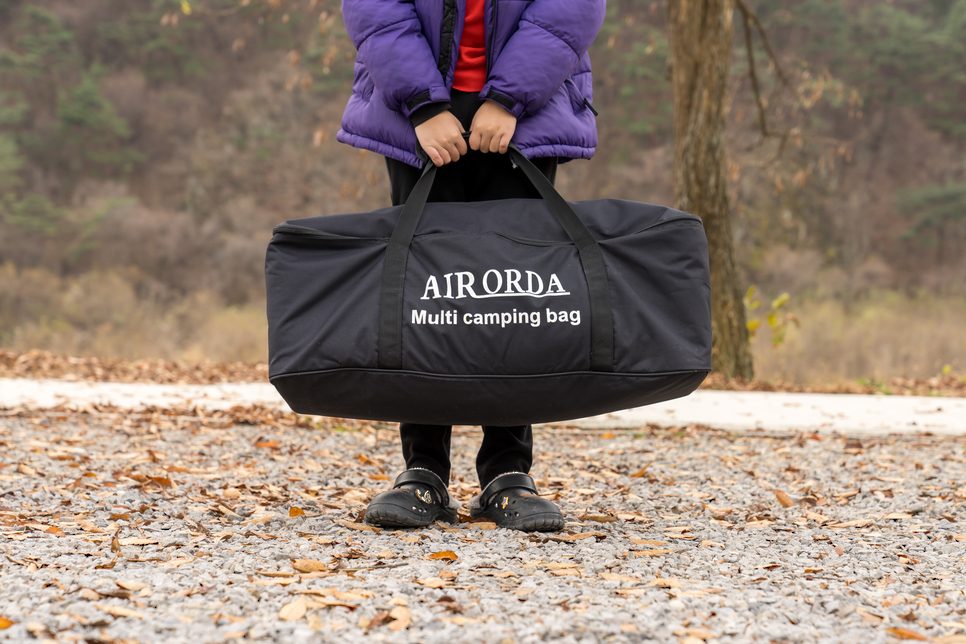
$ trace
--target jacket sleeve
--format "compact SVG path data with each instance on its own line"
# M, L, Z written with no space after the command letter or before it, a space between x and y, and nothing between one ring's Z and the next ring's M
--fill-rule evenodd
M607 0L534 0L522 15L517 29L495 60L480 95L501 105L518 119L538 112L571 74L594 40L603 23Z
M348 32L359 53L358 59L365 67L388 107L409 118L414 110L429 103L448 101L450 97L429 44L423 35L413 0L342 0L343 18Z

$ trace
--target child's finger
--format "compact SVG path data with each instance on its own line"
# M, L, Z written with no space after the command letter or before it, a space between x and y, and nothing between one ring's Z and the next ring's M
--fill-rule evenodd
M461 156L467 154L467 144L466 139L463 138L462 133L462 127L461 129L461 134L456 140L456 147L458 151Z
M495 153L502 152L501 148L502 140L502 136L500 133L496 133L490 140L489 151Z
M483 131L485 132L481 132L481 141L479 150L483 153L486 153L490 151L490 146L492 138L492 133L488 131Z
M434 153L434 163L439 167L446 164L450 162L449 155L444 148L440 146L436 148L432 148Z
M450 162L454 162L458 161L461 156L457 145L451 142L447 144L446 149L450 157Z
M509 143L510 143L512 137L512 133L505 133L500 140L499 149L499 153L504 154L507 152Z
M480 149L482 140L482 136L479 132L475 130L471 130L471 133L469 141L469 145L470 149L478 151Z

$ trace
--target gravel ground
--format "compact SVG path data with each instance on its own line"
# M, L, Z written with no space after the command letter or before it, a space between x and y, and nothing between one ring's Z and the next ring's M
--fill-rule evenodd
M966 440L936 438L852 440L804 435L788 438L732 435L700 428L581 431L564 427L538 431L535 475L542 492L557 500L569 520L565 532L553 535L510 532L485 523L442 524L421 530L379 531L359 523L366 502L403 468L392 428L348 421L308 419L261 411L206 415L196 411L122 412L92 409L85 412L7 412L0 416L0 529L5 556L0 563L0 602L2 641L125 642L484 642L491 643L566 642L886 642L901 639L966 642ZM481 435L470 428L455 431L453 493L465 501L476 493L473 457Z

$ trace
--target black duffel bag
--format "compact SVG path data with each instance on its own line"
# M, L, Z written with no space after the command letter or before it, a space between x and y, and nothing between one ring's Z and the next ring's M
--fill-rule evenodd
M437 170L430 162L405 205L365 213L324 216L289 221L276 227L266 257L270 380L293 410L301 413L381 421L508 426L573 419L662 401L691 394L709 373L711 357L710 291L707 241L699 218L667 207L613 199L567 203L530 161L513 146L508 153L544 198L460 203L426 203Z

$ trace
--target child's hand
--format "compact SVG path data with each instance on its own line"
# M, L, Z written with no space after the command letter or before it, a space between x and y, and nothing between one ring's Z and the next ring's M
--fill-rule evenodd
M467 147L462 135L464 130L457 117L447 110L426 121L415 128L415 132L420 145L437 167L456 161L463 155L467 154Z
M492 101L484 100L474 117L471 125L470 148L484 153L493 152L506 153L517 123L516 118L504 109Z

